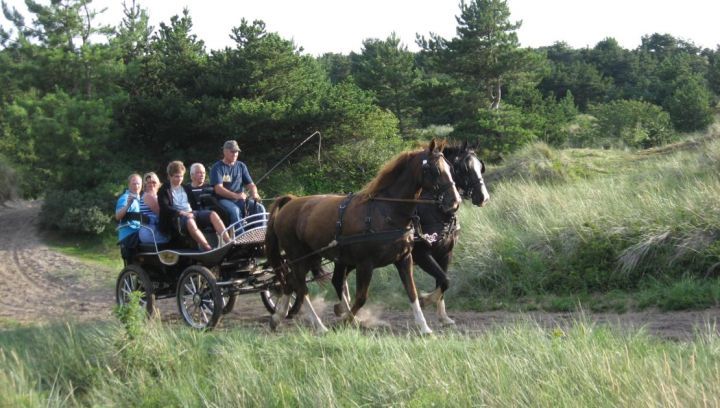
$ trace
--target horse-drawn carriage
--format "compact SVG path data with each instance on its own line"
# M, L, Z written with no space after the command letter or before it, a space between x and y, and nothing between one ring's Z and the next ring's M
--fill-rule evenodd
M425 149L401 154L387 164L364 190L353 196L328 195L301 197L284 196L277 200L268 214L251 222L242 219L244 232L235 236L231 243L206 252L165 248L155 245L143 245L138 253L128 262L118 278L116 291L118 304L126 304L132 291L138 290L143 293L142 301L149 314L155 313L155 299L176 297L179 311L186 323L200 329L215 327L222 314L231 311L239 294L259 293L266 308L272 315L271 324L273 328L284 318L295 313L306 303L308 317L315 327L322 331L326 329L307 300L307 271L319 276L321 259L331 259L335 264L333 283L340 301L335 311L351 321L366 300L372 269L393 263L397 268L408 295L416 322L423 333L430 333L421 310L412 275L413 256L421 267L436 278L436 290L426 300L436 304L442 323L452 323L445 313L443 294L447 287L446 272L457 231L454 213L459 207L460 197L455 185L476 205L483 205L488 196L482 177L484 166L467 144L460 148L452 148L447 157L442 154L443 146L433 142ZM350 270L357 270L356 300L351 309L346 279ZM413 237L424 241L413 249ZM424 230L432 239L423 238L420 229ZM416 208L423 203L428 205L424 210ZM429 195L420 199L422 192Z
M178 310L184 321L193 328L203 329L215 327L222 315L232 311L238 294L259 293L266 308L272 313L275 307L273 297L279 286L275 272L264 263L264 243L267 213L252 215L238 222L242 225L242 232L234 236L231 242L218 246L216 236L207 234L208 241L215 244L210 251L173 247L168 244L141 243L118 277L116 287L116 301L121 306L128 302L133 291L141 292L141 304L150 316L156 313L156 300L173 297L177 299ZM232 232L237 225L227 226L227 231ZM140 228L149 228L143 224Z

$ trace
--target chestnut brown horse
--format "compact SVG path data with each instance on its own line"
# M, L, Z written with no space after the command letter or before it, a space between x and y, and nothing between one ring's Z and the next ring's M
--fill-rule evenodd
M435 204L421 204L417 206L416 212L419 218L420 230L416 232L416 237L412 252L412 257L415 264L435 278L436 286L434 291L420 296L420 305L435 304L440 322L447 325L455 323L447 314L443 295L450 285L447 275L448 267L451 261L453 248L458 239L459 228L454 212L448 213ZM489 200L489 194L482 176L485 170L485 165L476 155L473 149L466 142L461 146L444 147L443 153L446 159L452 164L453 178L462 197L471 200L473 205L481 207ZM341 303L335 304L335 314L342 317L349 309L349 294L345 277L355 266L336 263L332 282ZM431 193L423 191L420 199L432 199Z
M356 297L348 317L351 321L366 301L373 270L392 263L396 266L410 301L416 323L422 333L431 333L420 307L413 278L412 243L413 238L412 219L421 191L432 191L440 206L447 212L456 212L461 199L452 179L451 167L442 154L442 146L433 140L426 149L401 153L383 167L375 178L361 191L354 195L320 195L300 197L284 196L277 199L271 207L266 237L266 252L269 264L280 274L283 290L270 324L275 328L287 314L290 297L295 291L297 302L305 302L309 319L318 331L327 330L318 317L307 297L306 273L324 257L335 260L338 264L353 265L357 268ZM286 252L284 260L280 251Z

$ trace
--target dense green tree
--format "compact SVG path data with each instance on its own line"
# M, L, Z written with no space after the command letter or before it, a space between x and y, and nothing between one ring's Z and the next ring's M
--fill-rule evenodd
M626 49L622 48L614 38L606 38L596 44L593 48L586 51L587 55L587 61L593 65L603 77L611 79L614 87L608 91L608 99L614 99L631 97L635 93L635 89L638 82L638 78L641 74L637 55Z
M545 96L554 95L558 97L564 97L569 90L572 94L575 102L581 110L585 111L589 104L602 102L607 99L612 92L613 86L612 79L603 75L596 66L587 60L586 56L582 53L569 47L566 43L559 42L542 49L546 54L550 67L548 74L543 77L538 86Z
M317 59L327 74L332 84L338 84L348 79L352 72L352 63L350 56L337 53L325 53Z
M710 107L711 96L707 88L704 84L704 79L698 75L687 75L679 78L675 81L675 85L671 95L667 97L663 104L669 113L675 128L680 131L691 131L704 130L712 121L712 111Z
M112 159L112 150L107 148L115 135L112 106L100 100L84 100L59 91L39 97L33 92L17 96L12 104L6 105L2 113L6 126L0 146L0 152L14 158L17 166L22 171L21 190L26 196L37 197L49 188L60 189L71 189L80 186L86 189L96 188L107 181L107 162Z
M415 125L418 110L416 100L416 91L419 81L419 72L415 66L414 55L402 44L396 34L392 33L386 40L370 39L363 41L363 47L360 54L352 54L352 73L357 84L363 89L373 92L379 105L393 112L398 119L401 133L408 134L410 128Z
M428 41L422 36L418 41L422 48L436 55L435 69L455 76L462 81L464 89L468 95L467 99L470 104L468 113L480 107L499 108L502 100L503 86L517 79L520 74L531 69L537 60L537 56L528 50L520 49L516 31L521 26L521 22L510 22L510 12L506 0L473 0L467 3L463 0L460 4L460 16L456 17L457 23L457 37L448 40L433 34Z
M186 8L181 16L173 16L168 24L161 23L159 29L152 37L146 54L136 55L124 83L130 98L123 107L123 115L119 117L125 130L124 143L147 153L135 159L142 167L160 170L170 160L180 157L186 157L198 140L209 137L208 121L217 113L202 103L203 88L199 81L208 64L204 44L192 31L193 23ZM140 31L144 30L140 13Z
M716 101L720 96L720 45L714 51L710 50L706 50L706 55L709 62L707 78L708 78L708 83L711 90L715 95Z
M118 32L113 41L114 45L119 48L123 60L126 65L132 64L148 54L150 46L150 41L153 31L153 27L149 25L149 17L146 10L144 9L134 0L129 5L123 0L123 19L118 28Z
M76 95L83 95L87 98L92 97L97 93L101 95L112 94L117 65L112 48L104 44L91 42L92 37L108 37L112 32L112 28L95 24L97 17L101 12L92 8L92 0L55 0L47 6L31 0L26 0L27 9L35 16L31 26L26 25L24 18L15 10L10 10L4 3L3 8L5 16L13 23L18 31L16 61L21 67L27 85L44 92L52 92L58 87Z

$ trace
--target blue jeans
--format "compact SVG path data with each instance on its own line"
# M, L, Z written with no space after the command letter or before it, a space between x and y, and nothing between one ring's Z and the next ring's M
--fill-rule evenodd
M265 207L261 204L251 199L234 201L222 198L224 199L219 199L219 204L228 212L230 220L230 224L233 224L246 217L252 215L265 213L266 211ZM258 216L257 218L253 217L246 221L251 222L261 220L265 221L265 216ZM240 233L244 231L244 226L237 224L235 229L236 233ZM253 225L253 227L264 226L267 224L263 222ZM245 213L247 200L247 206L248 214Z

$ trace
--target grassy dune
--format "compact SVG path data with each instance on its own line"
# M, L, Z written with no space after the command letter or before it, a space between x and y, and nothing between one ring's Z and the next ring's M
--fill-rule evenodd
M446 298L449 308L478 310L497 309L535 309L575 311L580 303L585 310L609 310L620 311L650 307L671 310L717 306L720 301L720 127L715 127L707 134L693 136L673 145L638 152L613 150L581 149L557 150L542 144L529 146L485 174L492 199L485 208L476 208L465 202L459 213L461 232L450 269L451 287ZM407 308L407 301L394 268L386 268L375 273L370 302L382 302L398 308ZM418 287L426 291L434 288L434 282L421 272L416 272Z
M460 214L462 233L452 270L454 288L450 293L472 307L472 299L493 298L526 298L541 294L573 297L577 300L589 299L593 294L626 291L641 293L634 306L658 305L665 308L706 307L720 301L720 286L716 278L720 272L720 156L720 131L716 127L711 133L658 149L636 152L592 150L555 150L543 145L530 146L488 175L492 199L487 208L473 209L466 206ZM681 298L666 299L674 293ZM694 289L701 289L700 297Z
M425 338L366 334L353 330L334 332L321 337L295 329L279 335L243 330L207 333L157 326L146 328L138 340L128 340L120 326L28 328L4 331L0 337L0 406L353 406L358 405L381 406L619 406L716 406L720 404L720 342L715 335L701 335L693 343L677 343L657 340L640 333L625 335L578 321L570 330L543 330L530 321L510 327L500 328L475 338L453 335Z

